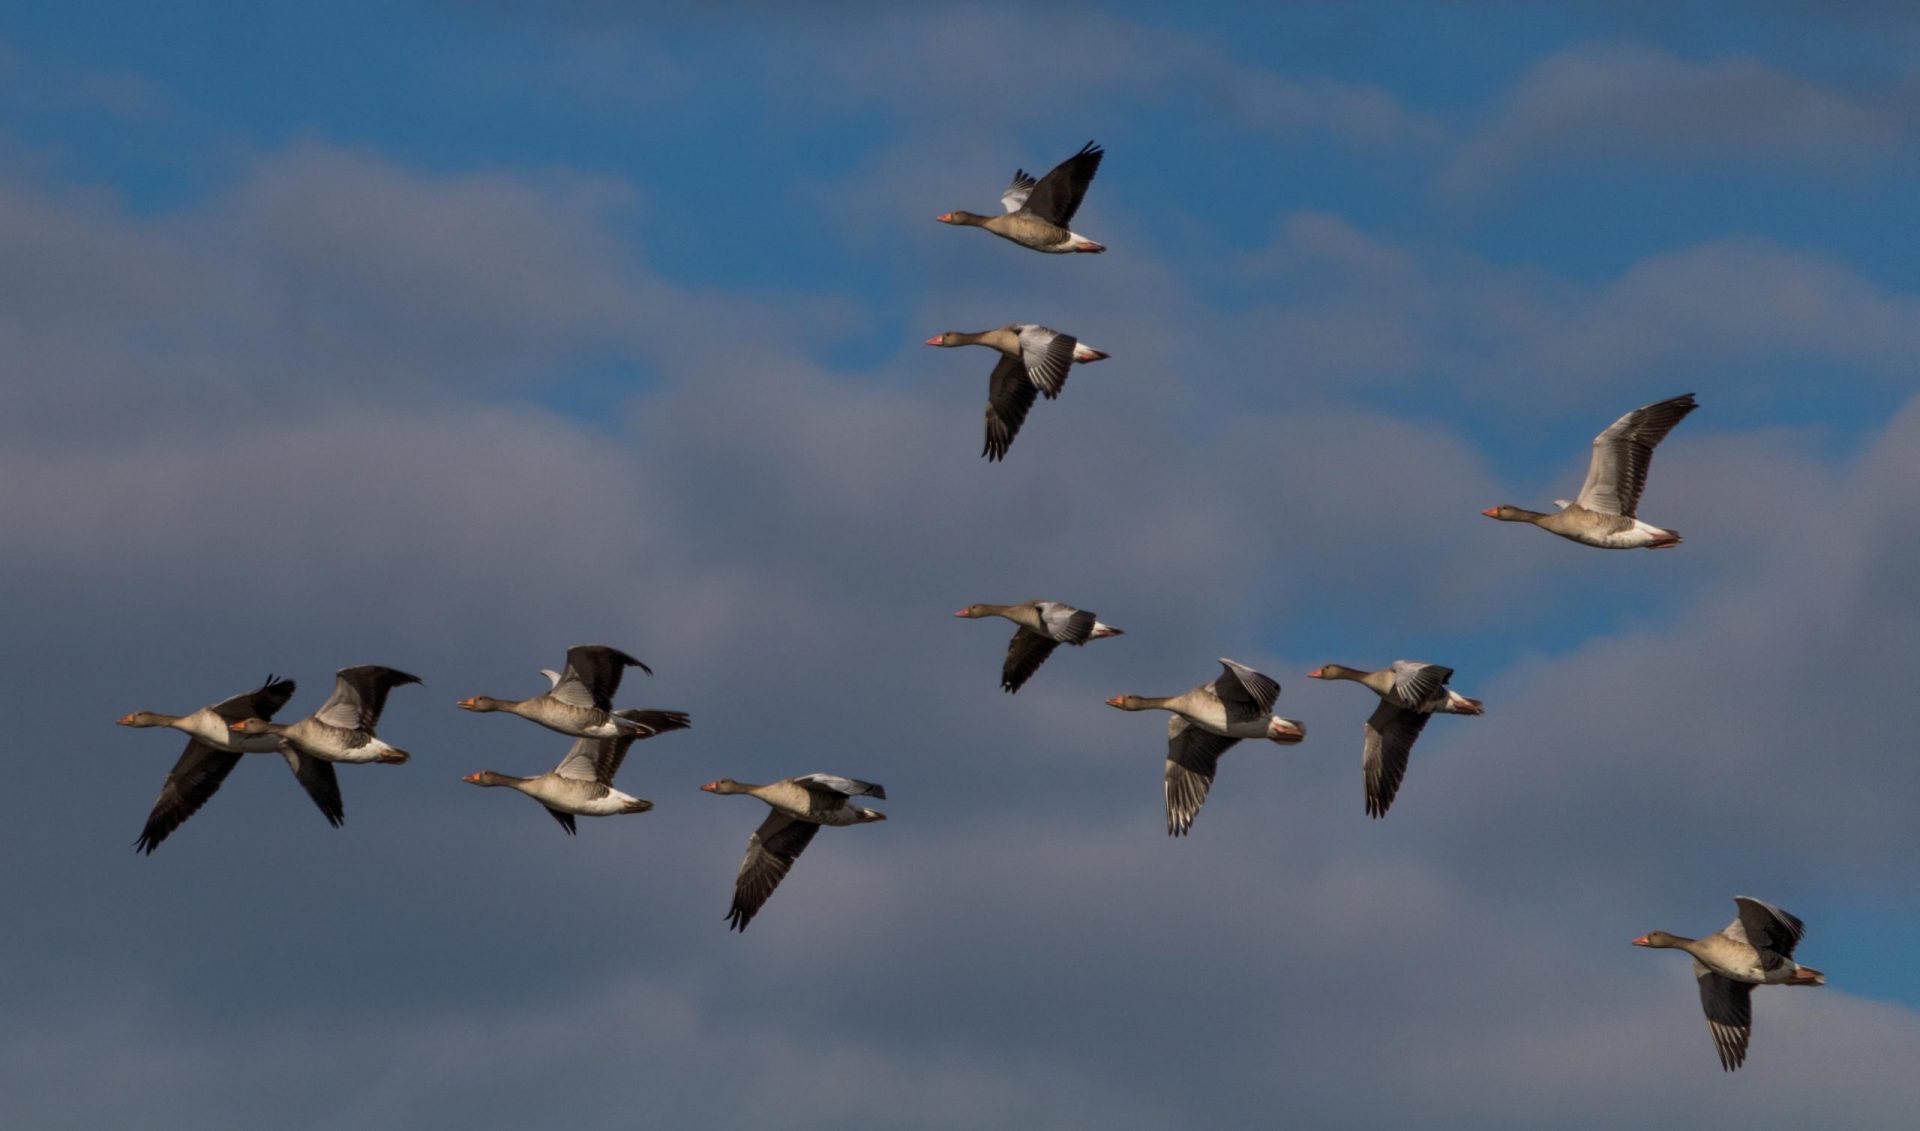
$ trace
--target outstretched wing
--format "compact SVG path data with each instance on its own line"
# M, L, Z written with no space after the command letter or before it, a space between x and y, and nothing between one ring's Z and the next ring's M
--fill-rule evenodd
M985 444L982 454L992 462L1004 458L1035 400L1038 391L1018 358L1003 357L990 376L989 398L985 412Z
M599 645L574 646L567 651L565 669L549 694L556 699L577 707L611 710L613 697L617 690L626 667L634 666L651 676L651 669L641 661L615 648Z
M1057 397L1062 390L1073 363L1073 354L1078 343L1076 338L1039 325L1024 325L1017 329L1022 361L1031 382L1049 399Z
M750 837L748 847L737 876L733 900L727 919L731 929L743 931L787 874L794 862L818 831L818 824L796 820L775 810Z
M251 718L271 721L275 713L284 707L295 692L296 684L292 679L278 680L270 673L258 689L237 695L212 706L214 713L230 722Z
M1743 896L1735 896L1739 917L1724 931L1731 937L1742 938L1761 952L1763 965L1770 968L1781 963L1768 961L1768 952L1783 961L1791 958L1794 950L1804 936L1805 926L1799 918L1765 901Z
M1653 449L1677 423L1697 407L1692 393L1632 410L1602 432L1594 439L1587 477L1576 500L1579 506L1602 513L1634 518L1645 485Z
M885 801L887 794L881 785L835 775L814 773L798 776L792 779L794 783L815 792L828 791L847 797L866 795Z
M290 743L282 742L280 749L297 781L333 827L340 827L344 821L344 809L334 764L302 753Z
M1217 771L1217 760L1222 753L1237 743L1239 739L1215 734L1192 724L1184 717L1176 715L1169 720L1167 757L1165 765L1164 782L1167 831L1170 836L1186 836L1200 808L1204 804Z
M1710 970L1696 961L1694 967L1702 1004L1722 1067L1726 1071L1734 1071L1743 1064L1749 1042L1751 1028L1750 985L1727 978Z
M137 851L149 854L213 795L244 755L238 751L225 753L195 739L189 741L169 773L135 846Z
M1057 641L1022 626L1012 637L1003 666L1002 687L1008 693L1017 692L1055 650Z
M1405 709L1383 700L1364 725L1363 765L1367 815L1376 818L1383 817L1392 803L1407 769L1411 747L1430 718L1430 714Z
M1225 658L1219 658L1225 672L1213 683L1213 690L1225 706L1229 722L1239 722L1267 717L1281 691L1280 685L1269 677L1235 661Z
M1079 152L1061 163L1038 181L1025 202L1026 211L1037 218L1060 227L1067 226L1077 211L1104 155L1103 149L1090 140Z
M1446 699L1445 687L1454 673L1452 669L1439 665L1407 660L1395 660L1390 669L1393 674L1393 698L1396 705L1411 710L1426 712L1433 710L1433 701Z
M418 677L391 668L375 665L364 665L338 670L333 692L314 717L324 724L345 729L361 730L370 734L374 732L391 689L397 686L422 683Z

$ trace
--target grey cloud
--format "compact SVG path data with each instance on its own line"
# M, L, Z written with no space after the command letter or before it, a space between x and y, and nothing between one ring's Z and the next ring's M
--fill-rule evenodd
M1493 119L1463 142L1439 181L1447 191L1468 192L1523 172L1543 159L1639 159L1665 164L1691 165L1734 158L1818 168L1832 162L1871 161L1910 134L1916 126L1914 92L1907 87L1861 93L1830 88L1748 56L1693 61L1643 43L1583 45L1543 60L1524 75Z
M91 205L40 201L55 250L92 247L89 279L155 264L130 300L94 308L98 390L137 395L148 331L168 321L221 378L161 422L118 413L8 441L0 499L12 650L30 659L7 685L22 718L6 839L23 916L7 939L5 1092L49 1123L523 1124L562 1109L581 1124L786 1122L879 1126L1252 1124L1280 1109L1308 1124L1617 1125L1647 1111L1754 1126L1882 1126L1904 1114L1920 1027L1912 1010L1867 1002L1876 971L1834 969L1831 990L1763 993L1753 1063L1731 1089L1715 1069L1684 966L1625 946L1640 929L1715 927L1740 889L1801 909L1812 891L1902 910L1914 852L1899 805L1917 783L1896 702L1907 640L1919 402L1836 467L1806 431L1745 434L1691 421L1661 453L1647 505L1690 535L1677 555L1598 556L1472 515L1510 488L1459 423L1415 423L1274 373L1320 364L1263 323L1167 297L1174 275L1145 256L1060 302L1060 318L1117 353L1037 409L1005 466L977 460L986 353L907 347L871 373L833 372L777 314L748 334L667 342L618 329L640 293L705 329L755 297L686 295L599 247L612 198L501 177L427 178L358 156L307 149L263 163L209 230L262 233L271 278L325 277L345 349L316 352L299 414L265 397L258 361L301 340L283 319L235 342L214 299L173 288L210 261L243 279L253 258ZM409 767L342 771L349 826L328 830L271 760L250 763L152 859L127 848L177 743L110 727L123 710L199 703L290 667L310 708L334 666L370 660L418 670L429 686L396 692L382 733L416 750ZM599 638L634 649L660 673L629 682L633 702L692 711L695 729L639 746L621 779L660 808L563 837L529 803L460 785L464 771L545 769L566 743L527 724L458 713L454 697L531 688L564 645ZM1491 713L1430 727L1391 819L1361 817L1357 750L1365 693L1300 678L1315 661L1380 662L1488 628L1524 640L1568 606L1610 610L1567 629L1586 643L1459 678ZM1311 737L1302 747L1236 749L1190 843L1170 843L1157 826L1163 727L1098 705L1103 694L1189 687L1224 653L1276 673ZM825 832L748 935L727 936L720 915L757 803L698 795L703 779L850 771L889 785L886 825ZM1054 659L1018 698L994 686L1005 635L949 617L959 602L1047 595L1087 603L1131 633ZM1268 270L1286 278L1377 280L1416 311L1450 311L1429 249L1396 247L1329 218L1302 218ZM439 368L390 395L357 379L360 359L399 373L459 316L448 294L485 310L532 359L494 372L489 402ZM584 422L532 407L541 363L600 337L659 371L612 416ZM442 213L501 233L570 304L462 277L478 262ZM962 281L916 317L974 315L1039 296ZM1546 324L1521 277L1490 269L1478 303ZM322 208L327 238L280 232L318 190L363 202ZM1160 294L1159 320L1118 325L1106 310ZM1843 324L1875 292L1830 283ZM1200 335L1221 376L1182 365ZM393 245L413 286L382 288ZM1727 806L1726 773L1752 783Z

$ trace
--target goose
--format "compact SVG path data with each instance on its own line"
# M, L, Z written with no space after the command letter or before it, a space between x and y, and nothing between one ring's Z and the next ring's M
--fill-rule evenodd
M189 741L168 775L135 846L137 851L149 854L212 797L245 753L274 752L281 748L277 736L249 735L235 730L232 724L248 718L269 719L287 704L297 687L293 680L278 680L270 673L260 687L180 717L141 710L117 719L118 725L138 728L169 727L190 735ZM331 766L290 750L285 757L299 782L332 826L338 827L344 820L341 798Z
M463 777L463 781L480 786L513 788L539 801L570 836L576 834L575 816L601 816L649 811L653 803L613 789L612 782L630 747L636 740L691 726L689 716L683 712L628 710L615 713L643 729L629 729L612 738L577 738L568 753L554 769L536 777L522 778L483 770Z
M955 613L958 618L976 619L992 616L1003 617L1019 626L1010 643L1003 667L1001 687L1008 693L1016 693L1061 642L1079 647L1090 640L1125 634L1122 630L1100 623L1094 613L1056 602L1033 600L1017 605L974 604Z
M1383 818L1391 804L1407 769L1411 747L1433 713L1480 715L1485 712L1482 702L1464 697L1446 686L1454 673L1450 668L1410 660L1396 660L1388 669L1366 672L1329 663L1308 673L1311 679L1350 680L1362 684L1379 695L1381 702L1364 725L1363 762L1367 814L1371 817Z
M1656 930L1633 940L1634 946L1683 950L1692 956L1701 1001L1723 1070L1733 1072L1744 1063L1751 1031L1750 993L1753 985L1821 986L1827 982L1823 973L1792 961L1792 954L1805 932L1801 919L1765 901L1736 895L1737 917L1726 928L1700 939L1691 939Z
M283 751L289 750L325 762L402 764L409 760L411 755L380 740L374 733L391 688L423 682L417 677L385 666L363 665L338 670L332 694L315 713L292 724L280 725L256 717L233 723L234 731L278 736Z
M645 663L617 649L602 645L585 645L568 648L564 673L544 669L540 672L550 680L550 689L541 695L518 701L505 701L482 695L460 700L457 705L471 712L508 712L572 737L604 738L639 729L634 723L612 711L612 699L619 686L625 667L637 667L650 676L654 673Z
M1169 836L1186 836L1210 790L1220 755L1244 738L1264 738L1281 745L1294 745L1305 738L1304 724L1269 714L1282 689L1273 679L1231 659L1220 658L1223 675L1177 696L1159 698L1128 695L1106 699L1107 705L1129 711L1158 709L1170 711L1164 781L1167 828Z
M850 804L852 796L870 796L884 801L886 794L881 785L828 774L808 774L760 786L724 778L702 785L701 790L719 795L747 794L766 802L773 810L751 836L737 876L732 904L727 917L730 929L742 932L774 891L821 825L843 826L887 820L885 813Z
M1068 227L1101 163L1105 151L1090 140L1082 149L1037 180L1019 169L1001 198L1005 214L986 216L958 210L942 214L936 218L946 224L980 227L1029 249L1050 253L1101 253L1106 247L1076 233Z
M1107 358L1108 354L1083 346L1074 338L1039 325L1014 323L998 329L972 333L948 332L926 340L928 345L950 347L972 344L988 345L1003 355L990 376L989 397L985 412L985 442L982 455L990 461L1003 459L1033 404L1036 392L1052 400L1062 391L1069 367L1073 362L1089 363Z
M1684 540L1677 531L1654 526L1636 518L1654 447L1698 405L1691 393L1641 407L1624 415L1594 438L1587 477L1575 500L1554 500L1560 511L1547 515L1506 504L1482 510L1482 515L1502 521L1531 523L1562 537L1589 546L1608 549L1673 548Z

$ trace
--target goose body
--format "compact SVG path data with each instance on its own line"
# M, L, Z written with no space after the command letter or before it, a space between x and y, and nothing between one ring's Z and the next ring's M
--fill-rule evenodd
M1298 743L1306 737L1303 724L1270 713L1281 689L1270 677L1229 659L1220 658L1223 674L1213 681L1172 697L1117 696L1106 701L1110 706L1129 711L1156 709L1174 713L1168 728L1168 749L1164 770L1164 791L1168 835L1186 836L1214 781L1219 756L1243 739L1262 738L1284 746Z
M1106 247L1070 229L1070 224L1104 156L1104 151L1090 140L1080 151L1037 180L1019 169L1000 199L1005 211L997 215L983 215L957 210L942 214L936 219L947 224L979 227L1025 247L1047 253L1101 253Z
M1770 903L1748 897L1735 897L1738 914L1734 921L1718 932L1696 940L1655 930L1634 940L1634 946L1683 950L1694 958L1694 969L1702 1004L1723 1070L1734 1071L1744 1063L1751 1032L1750 992L1754 985L1824 986L1825 974L1792 961L1792 953L1805 933L1803 921Z
M419 678L386 666L364 665L338 670L334 690L318 711L292 724L280 725L256 717L233 724L236 730L274 735L283 741L280 747L324 762L401 764L409 760L410 754L379 739L375 732L389 692L396 686L420 683Z
M1368 672L1329 663L1309 673L1311 678L1348 680L1362 684L1379 696L1380 703L1363 727L1363 770L1366 810L1370 817L1383 817L1392 803L1407 769L1411 747L1434 713L1483 715L1484 705L1446 687L1453 674L1452 668L1400 659L1384 670Z
M535 777L524 778L484 771L468 775L463 780L480 786L512 788L540 802L570 836L576 833L574 817L646 812L653 804L615 789L611 783L632 744L642 738L690 726L690 718L683 712L625 710L617 712L624 721L638 725L608 738L578 738L556 768Z
M1691 393L1638 408L1622 416L1593 440L1588 475L1576 500L1555 500L1561 509L1549 515L1506 504L1489 508L1482 515L1499 520L1530 523L1571 541L1603 549L1672 548L1683 542L1678 532L1649 524L1636 517L1655 446L1698 405Z
M1007 693L1016 693L1061 643L1080 646L1091 640L1124 634L1122 630L1101 623L1093 613L1056 602L1034 600L1015 605L974 604L955 613L956 617L974 619L992 616L1003 617L1019 626L1010 643L1003 666L1001 686Z
M997 329L975 333L947 332L929 339L927 345L947 347L982 344L1003 355L990 376L989 397L985 411L985 442L982 455L991 461L1003 459L1038 395L1053 399L1062 391L1071 364L1103 360L1110 355L1083 345L1073 337L1039 325L1014 323Z
M721 779L703 785L701 790L720 795L743 794L759 798L773 810L750 837L747 851L737 874L733 899L727 918L731 929L742 931L762 907L822 825L845 826L886 820L886 814L851 803L852 797L867 796L885 800L885 790L880 785L833 775L810 774L761 785Z
M235 730L233 725L249 718L269 719L288 703L297 685L291 680L277 680L270 674L260 687L179 717L144 711L130 713L118 720L119 725L133 727L166 727L187 733L189 741L169 773L136 844L136 850L149 854L211 798L246 753L280 752L279 736ZM291 751L285 757L301 785L332 826L339 826L344 818L339 792L329 767Z
M499 700L488 696L477 696L459 701L458 706L470 711L510 713L569 736L581 738L608 738L628 734L639 735L642 729L614 711L612 702L626 667L637 667L650 676L652 670L641 661L617 649L602 645L588 645L569 648L563 672L542 669L552 685L546 693L518 701Z

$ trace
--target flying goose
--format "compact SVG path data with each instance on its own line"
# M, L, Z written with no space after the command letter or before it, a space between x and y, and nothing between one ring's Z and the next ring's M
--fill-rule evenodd
M422 683L418 677L383 666L367 665L339 669L331 696L314 714L286 726L257 718L244 719L231 724L235 731L276 736L282 741L282 748L325 762L401 764L409 760L411 755L380 740L374 733L390 690L397 686ZM332 783L331 767L324 770L326 782Z
M1480 513L1501 521L1529 522L1567 539L1591 546L1610 549L1671 548L1683 542L1679 533L1640 521L1636 514L1655 446L1698 405L1691 393L1642 407L1626 414L1594 438L1587 477L1575 501L1556 500L1559 512L1544 515L1507 504L1489 508Z
M989 217L958 210L942 214L936 219L949 224L980 227L1022 246L1046 253L1104 252L1106 247L1072 231L1068 227L1100 165L1105 151L1090 141L1080 151L1037 180L1019 169L1001 199L1006 213Z
M1805 933L1802 920L1768 902L1737 895L1738 917L1725 928L1703 938L1691 939L1656 930L1633 940L1635 946L1680 949L1691 955L1703 1007L1723 1070L1733 1072L1744 1063L1751 1030L1750 992L1754 985L1820 986L1826 982L1824 973L1795 963L1791 955Z
M1484 712L1483 703L1460 695L1446 686L1454 672L1449 667L1398 659L1388 668L1370 673L1329 663L1308 673L1311 678L1348 680L1360 683L1379 695L1381 702L1364 725L1363 763L1367 814L1373 818L1383 817L1394 799L1407 768L1411 747L1434 712L1481 716Z
M1010 643L1003 667L1001 687L1008 693L1015 693L1062 642L1079 647L1090 640L1120 635L1123 631L1099 622L1095 614L1056 602L1035 600L1015 605L974 604L955 613L956 617L974 619L998 615L1019 626Z
M767 803L773 810L751 836L738 873L732 905L727 916L730 928L742 932L774 891L821 825L843 826L885 820L886 814L850 804L851 797L864 795L884 800L887 795L880 785L828 774L808 774L760 786L724 778L702 785L701 790L721 795L746 793Z
M188 733L190 740L170 771L135 846L136 850L149 854L214 795L245 753L279 751L279 739L269 735L249 735L236 731L231 725L247 718L269 719L289 701L297 686L293 680L277 680L270 674L260 687L180 717L145 711L133 712L118 719L118 725L133 727L168 727ZM290 750L285 756L297 779L332 826L340 826L345 816L331 767Z
M634 741L691 725L689 716L683 712L628 710L614 712L643 729L629 729L612 738L577 738L568 753L554 769L536 777L522 778L481 770L462 779L477 786L514 788L538 800L570 836L576 833L575 817L647 812L653 803L613 789L612 781Z
M506 701L479 695L458 701L458 706L474 712L504 712L517 715L572 737L604 738L627 732L639 733L639 726L612 711L612 698L619 687L625 666L637 667L650 676L652 672L646 664L618 649L602 645L583 645L567 649L565 670L561 674L545 668L540 672L550 680L550 691L521 701Z
M1207 797L1217 769L1218 757L1243 738L1264 738L1281 745L1294 745L1305 738L1304 724L1269 714L1282 689L1274 680L1233 660L1220 658L1224 673L1213 681L1173 697L1116 696L1105 701L1111 706L1128 711L1159 709L1175 713L1168 726L1168 748L1164 776L1167 829L1170 836L1185 836Z
M998 329L973 333L947 332L927 340L927 345L949 347L973 344L987 345L1003 355L990 376L989 397L985 412L985 442L982 455L992 461L1003 459L1033 404L1036 391L1051 400L1060 394L1072 363L1103 360L1110 355L1079 344L1075 338L1040 325L1015 323Z

